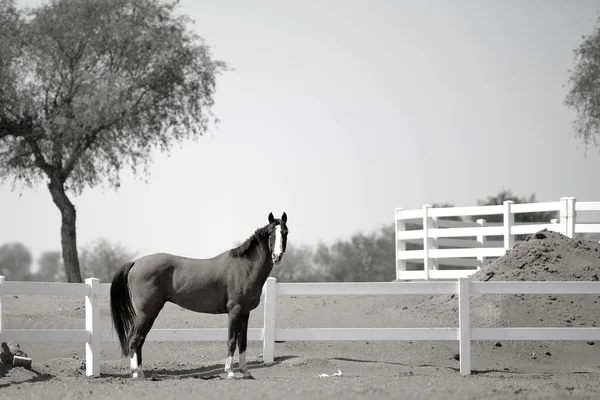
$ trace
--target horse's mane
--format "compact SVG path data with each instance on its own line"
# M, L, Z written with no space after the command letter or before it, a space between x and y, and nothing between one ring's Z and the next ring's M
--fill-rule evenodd
M251 248L254 242L256 242L261 239L268 235L268 225L261 228L256 229L256 231L243 243L239 246L230 250L229 252L230 256L238 258L244 256Z

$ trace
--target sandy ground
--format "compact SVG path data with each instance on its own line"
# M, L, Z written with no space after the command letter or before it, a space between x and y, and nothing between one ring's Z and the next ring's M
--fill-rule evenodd
M473 342L472 357L473 375L464 377L458 373L459 363L453 357L458 351L458 342L433 341L397 342L298 342L276 343L276 363L264 365L261 359L262 342L249 342L248 359L255 380L226 380L223 369L226 347L224 342L205 342L183 343L149 342L144 347L144 368L147 380L130 381L127 360L121 358L116 343L102 343L101 378L86 378L82 365L85 355L84 344L21 343L21 347L33 360L32 370L14 368L0 379L0 398L96 399L133 398L163 399L214 398L314 398L497 399L600 398L600 339L599 342ZM457 299L448 295L430 296L348 296L282 297L277 299L277 325L281 327L453 327L458 326ZM559 234L546 233L544 238L532 239L491 263L472 279L482 280L597 280L600 269L600 254L597 244L569 239ZM597 304L600 299L593 295L522 296L518 295L480 295L472 298L473 325L482 327L505 326L596 326L600 319ZM84 328L84 299L52 296L5 296L5 323L7 328L40 329L61 329ZM196 314L168 304L155 322L155 328L226 327L226 317ZM103 299L101 316L104 328L110 327L108 299ZM251 316L250 327L262 326L262 305ZM335 374L339 369L344 376L320 378L320 374Z

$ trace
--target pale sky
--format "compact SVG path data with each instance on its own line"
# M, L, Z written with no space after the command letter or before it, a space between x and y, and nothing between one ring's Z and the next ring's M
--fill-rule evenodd
M570 133L575 113L564 105L568 69L573 68L573 51L581 42L581 35L593 32L600 1L394 1L388 0L336 1L212 1L182 0L180 10L196 21L194 27L213 49L214 58L228 62L235 69L218 77L215 113L222 123L197 143L186 143L168 156L157 154L147 183L126 173L119 191L97 188L72 198L78 212L77 230L79 247L101 237L120 243L141 255L160 251L201 258L211 257L235 245L267 222L267 214L288 212L289 244L316 244L319 239L328 243L360 231L367 233L394 220L394 207L419 208L425 203L448 202L464 207L506 188L523 197L535 193L539 201L557 201L560 197L573 196L585 201L600 201L598 149L589 149L586 159L583 144ZM19 241L31 249L36 259L45 250L60 250L60 214L43 183L37 189L12 191L9 183L0 187L0 243ZM41 0L27 0L20 5L40 4Z

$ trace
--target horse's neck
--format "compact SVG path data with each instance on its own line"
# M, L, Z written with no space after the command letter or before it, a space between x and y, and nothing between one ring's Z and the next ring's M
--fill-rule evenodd
M268 277L273 267L273 262L271 257L267 239L258 239L254 245L254 247L251 251L252 256L251 261L249 278L257 284L262 286Z

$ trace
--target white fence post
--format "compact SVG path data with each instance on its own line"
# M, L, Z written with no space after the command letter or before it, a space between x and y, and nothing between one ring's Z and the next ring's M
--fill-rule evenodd
M3 308L3 285L5 281L5 277L4 276L0 276L0 343L2 342L3 324L4 315Z
M575 207L576 197L567 197L566 200L567 222L567 230L566 237L573 238L575 234L575 230L576 216Z
M569 226L569 212L568 210L569 206L568 201L569 197L561 197L560 200L561 204L560 209L559 216L561 228L561 233L566 236L568 236L570 231Z
M483 249L486 245L486 238L483 234L478 234L477 237L478 247ZM477 259L481 264L482 267L484 265L486 261L486 257L481 254L477 256ZM477 223L480 227L484 227L486 223L486 219L477 219Z
M431 242L429 236L429 229L431 228L432 222L428 212L432 205L427 204L423 206L423 250L424 258L423 256L424 265L424 269L425 279L430 280L431 258L430 260L429 253Z
M99 303L100 283L99 279L95 278L89 278L84 281L89 287L89 292L85 299L86 330L90 333L90 338L86 345L86 376L92 376L96 377L100 376L100 362L101 340L100 311Z
M505 251L510 250L514 245L514 237L511 233L511 228L514 224L514 215L511 210L511 207L514 202L509 200L504 201L504 213L503 217L504 237L504 247Z
M470 286L471 282L469 278L463 277L458 279L459 305L459 351L460 373L462 375L471 375L471 337L470 314Z
M400 251L406 251L406 243L404 240L398 241L398 230L406 231L406 222L402 221L398 221L398 216L397 212L403 209L398 207L395 212L395 233L394 233L396 240L395 239L396 247L395 257L396 261L396 279L401 279L401 271L406 271L406 266L407 262L404 260L399 260L398 256Z
M264 304L264 318L263 341L263 362L266 364L274 363L275 328L275 321L276 301L277 291L276 278L269 277L266 282L266 286Z
M435 237L430 240L430 248L433 249L438 249L438 241ZM438 228L438 217L434 217L430 219L431 221L431 228ZM438 270L439 268L439 263L437 258L433 258L432 261L431 265L434 270Z

